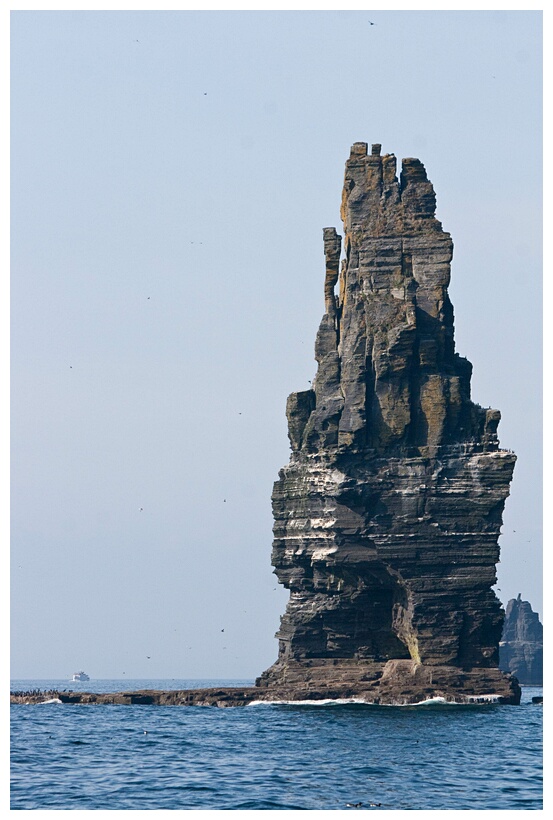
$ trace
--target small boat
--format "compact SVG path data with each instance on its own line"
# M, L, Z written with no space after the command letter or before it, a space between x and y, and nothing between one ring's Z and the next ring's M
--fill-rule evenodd
M72 681L89 681L90 679L88 675L83 671L81 671L73 674L72 679Z

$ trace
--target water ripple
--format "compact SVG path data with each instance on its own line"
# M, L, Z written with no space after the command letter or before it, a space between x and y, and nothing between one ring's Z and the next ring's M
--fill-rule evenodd
M468 708L366 708L357 704L312 707L284 705L249 709L235 709L122 706L12 706L12 809L83 809L345 810L348 803L372 810L542 809L541 726L543 710L528 703L535 690L525 692L527 703L519 707L475 706Z

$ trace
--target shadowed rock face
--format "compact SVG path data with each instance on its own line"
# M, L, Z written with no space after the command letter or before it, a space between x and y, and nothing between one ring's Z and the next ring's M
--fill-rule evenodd
M534 612L530 603L522 600L520 593L517 599L512 599L507 603L502 639L500 645L500 668L515 675L521 684L534 685L543 685L543 627L539 619L538 613Z
M286 403L292 453L289 465L281 470L273 491L274 531L273 562L278 578L291 592L279 632L279 659L257 682L259 686L277 686L291 680L327 682L350 679L362 668L369 679L401 683L398 669L441 668L453 695L469 679L474 695L481 685L506 692L515 685L497 670L503 613L494 591L500 526L516 456L499 448L497 434L500 413L470 401L471 364L454 351L453 309L448 294L453 243L435 216L435 192L419 159L404 159L398 181L394 155L381 156L379 145L354 144L346 166L341 212L344 239L332 228L324 228L325 275L325 310L314 345L318 369L312 390L292 394Z

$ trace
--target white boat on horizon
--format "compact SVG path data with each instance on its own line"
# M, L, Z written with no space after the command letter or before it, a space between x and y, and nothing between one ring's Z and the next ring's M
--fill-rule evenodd
M79 671L81 672L74 673L72 677L72 682L79 681L89 681L90 679L88 675L83 671Z

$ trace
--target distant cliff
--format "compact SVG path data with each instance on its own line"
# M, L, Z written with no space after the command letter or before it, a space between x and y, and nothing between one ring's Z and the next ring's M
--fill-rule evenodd
M440 696L455 700L494 693L515 701L520 696L512 679L497 669L504 612L495 592L498 539L516 456L499 447L497 432L501 412L472 402L470 388L472 365L455 351L453 309L448 293L453 242L435 216L436 196L420 160L404 158L398 180L395 155L382 153L380 144L355 143L346 164L342 203L343 238L332 226L323 229L325 263L325 311L314 344L318 370L311 389L290 394L286 407L292 452L289 464L281 470L273 491L274 535L272 560L278 579L291 593L280 627L278 661L257 680L260 687L303 686L320 691L371 688L371 698L390 703Z
M502 639L500 643L499 663L500 669L515 675L521 684L532 685L543 685L543 627L539 619L539 614L533 611L530 602L522 600L520 593L516 599L512 599L507 603Z

